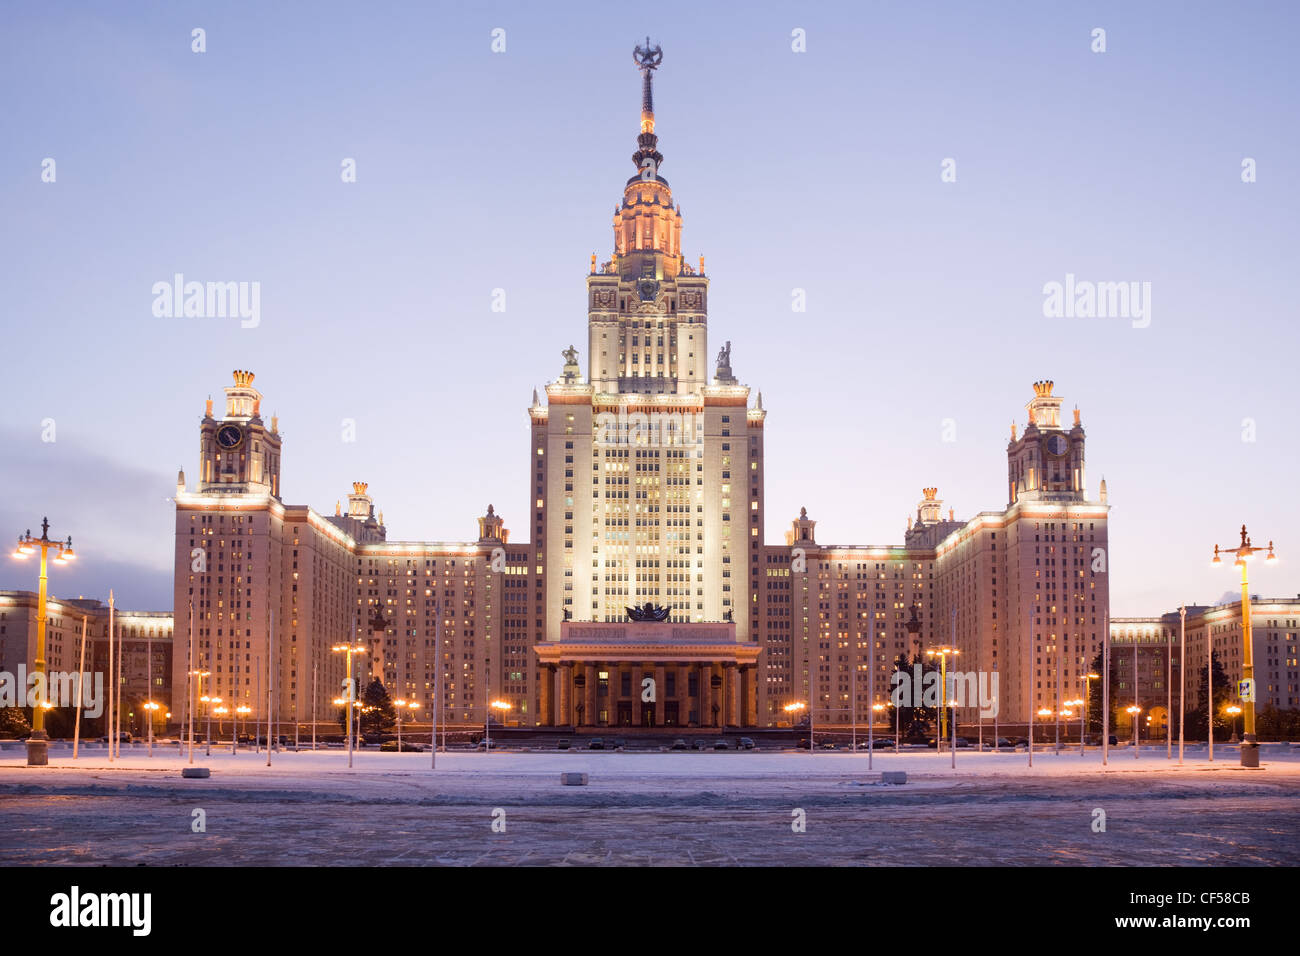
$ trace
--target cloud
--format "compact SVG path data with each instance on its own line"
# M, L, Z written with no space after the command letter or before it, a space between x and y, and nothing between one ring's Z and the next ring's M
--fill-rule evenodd
M120 607L136 610L171 610L173 603L174 506L169 499L175 488L175 476L147 472L97 454L68 441L41 442L28 431L0 428L6 454L0 461L0 485L7 491L0 501L0 532L12 535L0 550L10 552L9 542L29 530L39 537L41 518L49 517L51 537L72 538L78 560L69 565L53 565L50 570L49 593L62 597L86 596L107 600L109 587L114 589ZM36 591L38 567L31 558L22 563L6 554L0 558L0 588Z

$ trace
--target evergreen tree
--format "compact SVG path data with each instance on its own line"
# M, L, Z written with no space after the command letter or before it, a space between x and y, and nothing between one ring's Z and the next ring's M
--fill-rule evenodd
M919 655L909 659L906 654L900 653L895 662L895 672L902 672L906 677L906 681L900 684L891 683L891 700L895 700L896 687L910 688L910 693L902 694L902 704L899 708L899 719L902 737L909 738L926 737L938 716L938 707L926 706L924 695L926 675L930 673L940 674L939 664ZM920 668L922 683L918 686L915 679L917 664ZM938 686L936 676L936 686L939 700L943 698L942 687Z
M1088 729L1090 734L1101 734L1103 727L1103 687L1102 678L1089 681L1089 701L1088 705L1089 719ZM1118 706L1120 702L1118 673L1114 665L1114 657L1112 653L1112 670L1109 676L1110 685L1109 698L1111 712L1109 725L1113 734L1116 727ZM1100 652L1092 661L1090 673L1103 675L1103 657Z
M395 710L388 693L379 679L375 677L365 689L362 699L363 708L359 721L360 731L363 736L374 735L391 732L395 728L396 719Z
M24 708L14 707L0 708L0 739L7 738L18 738L27 736L31 731L31 726Z
M1212 655L1213 665L1213 688L1214 740L1226 739L1231 733L1230 720L1222 711L1235 697L1235 691L1221 665L1218 653L1214 651ZM1185 736L1192 739L1207 739L1207 719L1206 704L1208 692L1208 668L1203 665L1198 669L1197 706L1187 711Z

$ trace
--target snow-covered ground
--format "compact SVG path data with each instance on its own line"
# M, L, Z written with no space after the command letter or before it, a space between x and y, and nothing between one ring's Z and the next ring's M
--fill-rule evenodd
M1217 745L1212 765L1203 745L1188 748L1181 768L1160 747L1113 750L1105 768L1097 751L1036 752L1031 770L1027 754L958 752L955 772L949 755L923 751L873 754L841 752L439 752L436 770L430 770L430 754L358 752L349 770L345 750L276 752L268 769L264 753L196 750L194 763L212 771L208 779L182 779L189 758L172 745L147 756L142 745L130 747L111 765L102 747L85 750L75 762L63 746L52 747L50 767L27 769L22 749L0 749L0 865L47 863L135 865L528 864L764 864L1085 864L1300 865L1300 747L1265 746L1260 772L1239 769L1237 749ZM588 786L562 786L561 772L587 772ZM884 785L880 771L906 770L906 785ZM203 832L193 830L196 811L202 811ZM1095 829L1100 810L1107 829Z
M459 750L437 753L436 774L553 775L563 771L586 772L597 778L664 776L671 778L857 776L872 771L901 770L924 778L1085 775L1132 772L1192 772L1241 773L1238 747L1216 744L1214 762L1209 761L1205 743L1185 748L1183 765L1178 764L1176 747L1171 761L1163 746L1143 747L1136 758L1132 748L1111 748L1105 766L1099 749L1035 750L1031 768L1027 752L957 750L954 770L951 753L928 750L862 752L770 750L714 752L602 751L494 751L489 753ZM268 768L266 753L243 748L233 756L227 748L214 748L209 757L200 743L194 750L193 765L208 767L214 780L234 785L266 778L319 776L323 787L339 773L349 773L346 749L274 751ZM93 744L73 760L70 747L60 743L50 746L50 768L29 770L33 774L73 770L122 773L173 773L190 764L189 750L173 744L155 746L152 758L143 744L124 745L119 759L109 762L105 745ZM386 753L359 749L353 756L352 774L362 776L431 772L431 753ZM1261 752L1262 774L1300 776L1300 745L1265 744ZM0 771L25 767L25 751L12 744L0 750ZM13 776L0 772L0 785Z

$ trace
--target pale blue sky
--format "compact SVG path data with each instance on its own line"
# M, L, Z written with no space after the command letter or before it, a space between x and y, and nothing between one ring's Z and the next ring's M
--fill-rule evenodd
M457 4L51 4L11 6L0 16L0 290L11 387L0 418L1 531L14 535L50 514L56 534L72 533L84 560L53 575L53 593L103 595L110 585L133 607L169 605L174 472L195 470L198 417L238 368L250 368L284 431L284 498L329 511L355 478L368 481L395 538L466 540L489 501L525 539L530 389L558 375L563 346L584 346L587 257L611 251L610 215L632 170L640 91L630 49L648 33L665 49L655 91L663 169L685 214L685 251L708 257L711 349L730 338L736 375L765 394L769 542L806 505L825 543L897 543L925 484L964 516L1005 505L1005 440L1038 378L1050 378L1087 427L1090 488L1105 474L1112 494L1112 613L1134 615L1217 598L1234 583L1207 562L1242 522L1279 545L1284 563L1256 573L1257 590L1276 596L1300 592L1294 375L1297 191L1297 10L1292 4L1173 4ZM150 288L179 271L194 280L261 282L261 326L244 330L235 319L155 319ZM1042 286L1065 278L1152 283L1151 327L1120 319L1044 319ZM32 569L10 563L0 587L34 587ZM339 181L343 158L356 158L358 183ZM207 30L207 53L191 53L191 28ZM1090 52L1092 28L1107 30L1107 53ZM1242 158L1257 160L1258 182L1241 183ZM357 442L341 442L341 419L357 419ZM791 313L793 288L806 289L807 313ZM807 53L791 52L792 29L807 31ZM946 157L957 160L957 183L939 181ZM489 50L494 27L506 29L506 53ZM491 312L492 289L506 289L507 312ZM57 182L40 182L45 157L57 161ZM57 441L42 442L42 420L55 420ZM955 419L957 441L942 441L943 419ZM1256 441L1242 441L1243 418L1255 421Z

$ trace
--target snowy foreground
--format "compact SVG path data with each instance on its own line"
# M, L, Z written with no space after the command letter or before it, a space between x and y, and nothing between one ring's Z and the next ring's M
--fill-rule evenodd
M14 779L11 768L44 777L51 771L94 771L100 781L106 772L128 776L159 773L174 775L190 764L211 769L211 782L237 786L252 785L259 780L314 779L321 789L339 785L339 774L357 777L368 785L382 786L385 777L405 773L557 776L561 772L588 772L593 786L605 781L624 789L633 779L648 778L852 777L900 769L919 779L1081 775L1141 772L1289 775L1300 777L1300 746L1269 744L1262 747L1260 772L1240 769L1238 748L1216 743L1214 762L1208 761L1205 743L1185 748L1183 765L1179 766L1176 746L1170 761L1163 746L1143 747L1136 759L1131 748L1112 748L1104 767L1100 750L1092 747L1082 756L1077 749L1036 749L1031 768L1027 752L958 750L954 770L951 752L877 750L873 753L748 750L740 752L495 751L488 753L458 750L438 753L432 770L430 753L380 753L374 750L355 751L350 771L346 749L273 751L269 768L266 753L242 748L236 755L215 746L209 757L200 743L190 761L188 748L156 744L152 758L139 743L123 746L121 756L110 763L105 744L82 749L78 759L72 760L70 746L51 745L49 768L26 770L24 751L11 744L0 751L0 785Z
M1300 865L1300 747L1266 745L1259 772L1239 769L1237 749L1217 745L1213 764L1202 746L1187 749L1183 767L1166 759L1164 747L1112 750L1107 768L1096 751L1035 752L1032 770L1026 754L958 751L954 771L949 753L877 751L873 756L843 752L439 752L436 770L430 770L430 753L357 752L350 771L345 750L278 752L267 768L265 753L195 750L194 765L210 768L209 779L182 779L189 758L172 745L148 757L139 745L112 764L98 745L73 762L68 749L52 746L50 767L26 768L23 750L0 749L0 865L48 863L131 865L475 865L814 865L1045 864ZM588 773L588 786L561 786L562 772ZM880 772L905 770L906 785L883 785Z

